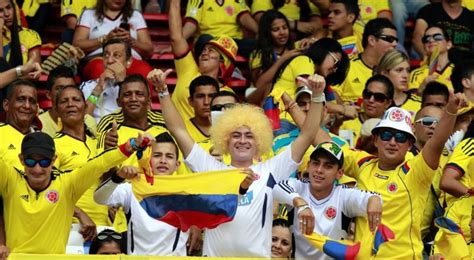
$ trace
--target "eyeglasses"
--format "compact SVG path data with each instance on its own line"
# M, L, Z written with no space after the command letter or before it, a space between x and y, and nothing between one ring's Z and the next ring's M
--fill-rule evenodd
M229 103L225 104L218 104L211 106L211 111L222 111L223 108L228 109L233 107L237 104L233 103Z
M397 37L389 35L375 35L376 38L383 40L390 43L397 42L398 44L399 40Z
M45 159L37 160L28 158L24 160L26 166L32 168L36 166L37 163L38 165L39 163L40 167L45 168L50 166L52 161L51 159Z
M381 130L379 134L380 139L383 141L390 141L394 136L397 143L403 143L407 142L408 138L408 135L402 132L393 132L389 130Z
M105 233L104 232L97 235L97 239L101 241L105 240L110 237L111 237L116 240L120 240L122 239L122 235L118 234L120 233L113 232L115 233L110 232L109 234L109 232Z
M337 66L338 65L340 61L335 55L336 54L334 54L330 52L327 53L334 59L334 66Z
M423 126L428 127L434 126L438 124L439 123L439 119L434 117L424 117L414 121L417 123L421 123Z
M369 98L374 97L374 100L377 102L381 103L388 99L388 98L385 94L381 93L372 92L366 89L365 89L362 94L364 99L371 99Z
M440 33L435 33L437 34L429 35L424 35L422 38L422 43L426 44L427 43L432 40L437 41L441 41L445 40L445 39L444 35Z

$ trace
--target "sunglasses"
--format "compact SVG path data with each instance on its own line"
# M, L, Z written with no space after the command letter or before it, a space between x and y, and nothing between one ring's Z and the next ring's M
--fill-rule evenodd
M116 233L104 233L97 235L97 239L101 241L105 240L110 237L116 240L121 240L122 238L122 236L120 234Z
M427 43L432 40L436 41L440 41L445 40L445 37L440 33L435 33L437 34L429 35L424 35L422 38L422 43L426 44Z
M382 141L390 141L394 136L397 143L404 143L408 141L408 135L402 132L393 132L389 130L382 130L381 132L380 130L379 136Z
M424 117L414 121L417 123L421 123L423 126L428 127L434 126L438 124L439 123L439 119L434 117Z
M233 103L229 103L225 104L218 104L211 106L211 111L222 111L223 108L228 109L233 107L237 104Z
M399 39L397 37L389 35L375 35L375 37L384 41L391 43L396 42L398 43Z
M29 159L25 159L24 162L26 166L32 168L36 166L37 163L38 165L39 163L40 167L45 168L50 166L52 161L51 159L43 159L39 160L31 159L27 158Z
M338 65L340 61L333 53L329 52L328 53L334 60L334 66L337 66Z
M388 98L385 94L381 93L377 93L369 91L370 90L365 89L362 94L364 99L371 99L369 98L374 97L374 100L377 102L381 103L388 99Z

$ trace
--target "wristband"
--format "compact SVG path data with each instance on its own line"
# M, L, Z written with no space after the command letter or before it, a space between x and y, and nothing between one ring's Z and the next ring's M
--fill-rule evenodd
M92 94L87 98L88 101L95 105L97 105L97 104L99 97L96 96Z
M21 70L22 66L20 65L15 68L15 69L17 77L21 77L22 75L22 71Z
M114 171L111 176L111 181L117 184L118 184L122 183L125 179L119 176L116 171Z
M320 96L314 96L311 98L311 102L316 103L324 103L326 102L325 95L323 92Z
M248 190L248 189L249 188L245 189L240 186L239 189L239 194L242 195L246 194Z
M163 91L158 93L159 98L164 98L162 97L169 96L170 95L169 91L167 89Z
M298 207L297 208L297 215L299 215L302 211L306 209L310 209L310 206L307 204L303 205L302 205Z
M297 103L293 101L293 102L289 104L291 105L288 105L285 109L285 111L289 112L289 111L297 105Z

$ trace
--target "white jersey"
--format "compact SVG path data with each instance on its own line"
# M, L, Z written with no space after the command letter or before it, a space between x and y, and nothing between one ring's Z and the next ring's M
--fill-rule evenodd
M119 108L116 101L118 97L119 93L119 86L117 85L106 84L104 90L100 96L92 115L95 119L98 124L102 117L107 115L115 111ZM79 86L82 91L86 100L92 93L92 92L98 83L98 79L94 80L91 80L84 82Z
M298 167L298 163L291 159L291 147L271 159L264 162L255 164L250 167L254 172L259 175L259 179L254 181L249 188L246 194L240 197L240 201L233 221L219 225L217 228L205 230L203 250L203 255L213 257L265 257L269 258L271 255L271 240L273 199L272 190L273 186L279 181L290 176ZM228 166L211 156L196 143L192 150L184 162L195 172L203 172L233 168L232 166Z
M281 182L276 185L273 192L276 200L291 206L295 197L300 197L306 200L310 207L315 217L315 223L314 232L327 236L335 240L347 239L347 230L352 217L367 216L367 207L368 199L373 196L381 197L376 193L364 191L354 188L350 188L342 185L334 186L330 195L322 200L318 200L311 195L310 190L310 184L308 179L303 180L289 179ZM293 214L293 224L291 228L295 238L295 255L296 259L332 259L319 250L312 246L308 241L301 233L299 227L299 223L297 214Z
M186 256L186 243L188 238L188 234L181 231L177 228L166 223L155 219L149 216L139 203L135 197L132 190L132 185L129 183L116 184L110 178L101 184L94 194L94 198L97 203L109 206L117 207L122 206L128 221L127 244L127 253L131 255L148 255L171 256Z
M96 39L102 36L107 34L116 28L120 27L120 25L123 21L122 19L123 17L121 13L116 19L111 19L105 15L101 23L98 19L95 14L95 9L85 9L82 13L77 26L81 27L85 27L89 29L89 39ZM147 26L143 16L137 11L133 11L132 16L128 19L128 23L130 27L130 34L133 39L137 39L137 31L147 29ZM98 48L92 52L87 55L88 57L96 55L102 53L102 48ZM139 53L132 48L132 57L140 60L142 59Z

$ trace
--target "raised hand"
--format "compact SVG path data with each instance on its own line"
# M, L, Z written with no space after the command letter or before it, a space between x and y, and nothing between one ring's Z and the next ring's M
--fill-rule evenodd
M161 69L155 69L151 71L150 71L148 75L147 74L147 79L153 83L154 88L158 93L162 93L167 91L167 88L166 79L168 76L173 70L169 69L163 72Z
M326 82L323 76L316 74L313 75L308 77L309 78L297 77L298 83L299 85L303 85L306 86L312 90L312 96L314 97L322 95L326 86Z
M451 88L449 91L449 98L448 103L446 107L446 112L449 114L456 114L458 110L459 109L460 109L467 106L468 104L467 100L464 94L462 93L454 93L454 92Z
M118 143L118 130L117 132L118 127L116 121L114 120L112 124L112 128L106 133L105 142L104 147L105 145L105 149L116 147Z
M240 186L241 189L244 190L248 190L248 189L253 182L259 178L259 175L253 172L253 170L249 168L245 168L241 169L241 171L242 174L246 174L246 177L242 182Z

